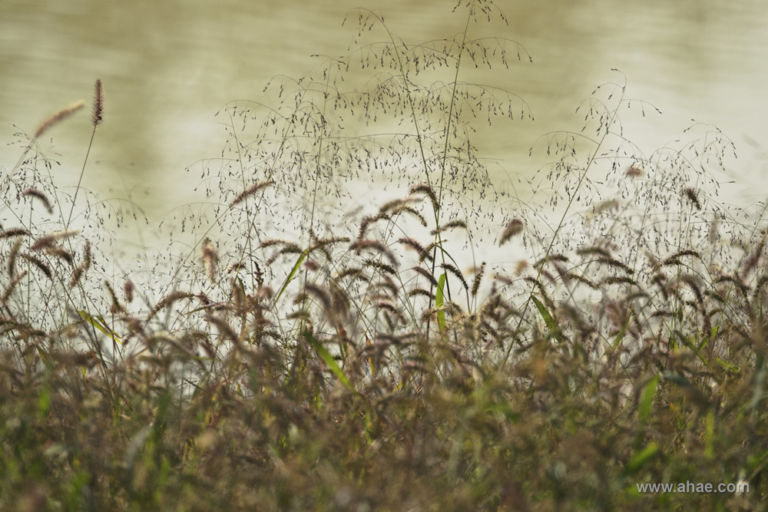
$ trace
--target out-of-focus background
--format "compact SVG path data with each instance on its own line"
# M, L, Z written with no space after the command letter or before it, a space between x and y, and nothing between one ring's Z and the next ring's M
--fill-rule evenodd
M310 54L343 55L355 33L353 26L340 27L344 16L357 6L381 13L392 31L408 41L428 40L463 30L463 20L451 14L451 1L298 0L222 1L184 0L140 0L119 3L94 0L45 1L5 0L0 5L0 138L4 143L0 166L10 170L19 155L18 146L6 146L20 129L30 134L45 116L78 98L89 101L95 79L101 78L105 89L105 109L84 184L104 198L131 197L154 219L161 219L177 206L200 199L193 190L196 174L183 171L200 160L220 154L226 133L214 113L234 100L259 99L264 83L275 74L299 76L320 65ZM734 183L724 189L725 197L744 202L765 199L762 185L768 177L764 134L768 108L768 4L763 0L707 0L583 1L546 0L535 2L508 0L498 3L511 22L504 35L521 43L535 63L516 65L511 73L499 74L500 85L515 92L527 101L536 120L516 122L486 134L481 142L486 155L498 159L493 178L501 188L517 174L530 174L538 164L528 159L528 146L549 130L578 128L575 109L601 81L622 79L610 68L619 68L628 80L630 96L653 103L664 112L633 128L633 141L650 149L678 136L694 119L719 126L736 143L739 157L732 171ZM63 163L57 178L75 185L91 128L88 116L82 114L49 132L42 143Z

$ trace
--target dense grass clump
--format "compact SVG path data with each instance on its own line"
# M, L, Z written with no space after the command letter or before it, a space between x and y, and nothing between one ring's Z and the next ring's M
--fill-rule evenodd
M742 222L706 192L716 190L715 170L734 147L722 133L709 127L693 126L685 142L646 154L626 140L620 118L655 108L628 97L626 83L604 83L584 106L584 128L545 135L533 150L547 151L553 162L530 181L554 192L530 208L494 188L472 141L475 124L531 117L527 105L512 93L466 81L476 65L498 70L529 58L522 47L504 38L472 38L472 28L485 21L504 25L503 15L488 1L466 1L456 7L465 28L455 37L409 45L392 35L380 17L364 11L357 19L361 31L346 56L325 59L318 75L274 84L275 104L235 104L226 109L228 143L221 158L203 167L203 186L219 206L213 211L194 211L173 229L193 232L192 250L145 256L152 265L117 276L108 263L107 219L125 215L87 197L85 207L54 186L48 161L34 143L41 134L83 106L68 107L41 124L2 183L0 351L0 510L465 510L763 509L768 491L768 414L765 409L768 294L763 211ZM746 484L739 492L643 494L637 485L659 482ZM392 196L353 212L356 181L375 183ZM499 247L521 257L508 265L484 262ZM105 112L100 81L92 121L95 134ZM368 82L351 72L369 70Z

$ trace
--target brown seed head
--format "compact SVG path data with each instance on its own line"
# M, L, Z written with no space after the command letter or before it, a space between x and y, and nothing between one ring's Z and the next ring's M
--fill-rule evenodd
M508 223L504 230L502 234L499 243L499 247L505 243L512 237L522 232L523 228L523 222L518 219L514 219Z
M51 204L47 197L40 191L32 187L27 189L23 193L23 195L33 197L41 201L50 215L53 212Z
M634 178L641 177L644 175L644 171L639 167L633 164L627 170L625 174L627 177Z
M101 123L103 119L103 94L102 83L100 79L97 79L95 83L95 90L92 120L94 127Z
M134 285L131 280L126 280L124 284L123 289L126 300L129 304L133 299Z
M74 104L64 107L47 118L36 130L33 138L37 139L43 135L48 130L56 124L70 116L84 106L84 101L80 100Z
M701 203L698 198L696 191L692 188L689 187L684 189L684 193L688 200L691 201L698 211L702 209Z

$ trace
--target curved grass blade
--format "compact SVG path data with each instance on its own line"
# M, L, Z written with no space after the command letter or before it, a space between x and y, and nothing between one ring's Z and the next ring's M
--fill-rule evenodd
M564 339L562 335L559 327L552 316L547 310L543 303L538 299L535 296L531 295L531 298L545 322L548 328L552 334L558 341L562 342Z
M303 333L307 340L331 371L345 387L354 393L357 393L348 378L333 357L323 345L318 341L314 337L308 330Z
M286 278L279 291L275 299L275 304L277 303L287 287L294 278L295 278L296 274L309 253L309 249L305 249L299 256L291 271Z
M437 313L438 326L441 333L444 333L446 329L445 313L442 309L444 305L444 290L446 282L447 277L445 271L440 277L438 283L435 296L435 305L438 310Z
M106 322L103 317L104 316L99 315L96 317L91 316L90 314L83 310L79 310L77 311L81 318L92 325L92 326L111 338L114 341L120 343L120 336L115 333L112 329L107 326Z
M642 423L646 423L650 415L652 405L657 391L657 387L660 381L660 376L656 374L644 387L641 396L638 411L639 418Z
M634 473L655 456L659 451L658 445L655 441L651 441L643 450L636 453L628 463L625 469L625 474L630 475Z
M634 305L630 307L629 315L626 322L622 325L620 330L611 346L611 351L615 351L618 346L620 345L623 340L630 322L634 313Z
M370 372L371 370L371 375L375 377L376 375L376 368L374 364L373 359L372 357L368 357L368 361ZM365 340L366 342L366 346L371 348L372 344L367 335Z

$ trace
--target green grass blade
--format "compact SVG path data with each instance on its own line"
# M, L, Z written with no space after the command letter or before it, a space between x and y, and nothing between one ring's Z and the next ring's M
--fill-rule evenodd
M710 409L707 413L705 420L705 445L704 454L709 459L713 459L715 452L715 432L716 424L715 413L713 409Z
M120 342L120 337L112 330L107 326L105 321L102 316L94 317L82 310L78 310L79 316L101 332L108 336L114 341Z
M539 312L553 336L559 341L563 341L563 337L560 332L560 328L559 327L552 316L541 301L536 298L535 296L531 295L532 300L536 306Z
M683 343L687 347L693 352L696 356L708 369L713 370L713 369L709 362L704 357L698 347L704 345L708 340L705 338L703 342L699 344L695 343L696 342L679 332L676 332L677 336Z
M629 324L632 319L633 311L634 307L633 305L630 309L628 317L626 322L622 325L620 330L615 339L611 347L611 351L615 351L616 349L621 343L626 333Z
M308 254L309 250L305 249L298 258L291 271L286 278L281 287L275 299L275 303L277 303L287 287L290 283L295 277L299 269L306 258Z
M759 404L766 396L764 384L766 379L766 364L763 364L762 357L758 355L757 357L756 366L759 368L754 377L754 384L753 395L749 407L750 410L755 410Z
M638 412L639 417L641 422L645 423L649 418L653 401L656 395L658 385L660 381L660 376L656 375L645 385L641 394Z
M304 335L310 344L332 372L346 388L356 394L356 391L348 378L333 357L323 345L318 341L314 337L309 331L305 331Z
M733 374L738 373L740 369L738 366L731 363L720 358L716 358L715 361L720 367L728 373Z
M625 473L628 474L633 474L652 458L659 452L659 447L655 441L651 441L643 450L635 454L626 466Z
M699 351L706 347L711 341L715 339L719 331L719 326L713 326L710 331L709 335L707 337L703 337L700 343L697 348Z
M435 297L435 303L437 310L438 308L437 314L438 326L441 333L445 332L446 328L445 312L442 309L444 305L444 290L446 282L447 277L445 271L439 279Z

